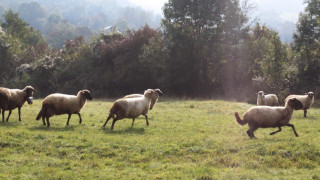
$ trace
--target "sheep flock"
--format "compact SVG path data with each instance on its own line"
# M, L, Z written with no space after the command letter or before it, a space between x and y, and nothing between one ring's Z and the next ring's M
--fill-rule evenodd
M233 113L237 123L242 126L248 124L249 128L246 133L250 138L254 138L254 132L260 128L278 128L278 130L270 133L271 136L281 131L284 126L291 127L296 137L298 137L298 134L295 129L294 125L290 123L294 110L304 110L304 117L306 117L308 108L309 110L314 102L315 96L313 92L309 92L302 95L288 95L284 102L284 106L279 106L279 101L276 94L267 94L263 91L259 91L257 94L257 106L251 107L241 118L238 112ZM109 109L109 113L105 122L102 126L104 128L110 119L113 119L111 126L111 130L113 130L115 123L119 120L126 118L131 118L133 127L135 119L141 115L145 117L147 126L149 126L148 115L149 110L152 110L159 98L164 93L159 89L148 89L142 94L134 94L126 95L116 100ZM41 118L44 126L50 127L50 116L66 114L68 115L66 126L68 126L72 114L77 114L79 117L79 124L81 124L82 120L80 112L82 108L84 108L87 100L92 100L93 98L90 91L86 89L85 90L81 90L75 95L70 95L58 93L48 95L42 102L42 106L35 120L40 120ZM0 87L0 113L2 113L2 121L5 123L5 111L9 111L6 121L8 121L13 109L18 108L19 120L21 122L21 109L26 101L31 105L33 101L33 95L36 90L31 86L26 86L23 90Z

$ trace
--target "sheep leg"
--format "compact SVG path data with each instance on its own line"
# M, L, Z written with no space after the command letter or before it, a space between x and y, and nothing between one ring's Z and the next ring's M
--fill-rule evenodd
M20 120L21 122L21 107L18 107L19 122Z
M43 125L46 126L45 118L46 117L42 116Z
M292 128L294 132L296 137L298 137L298 135L293 124L287 124L286 126L292 127Z
M146 120L146 125L149 126L148 117L147 115L144 115Z
M249 130L247 132L248 136L252 139L253 138L255 138L254 133L254 131L258 129L258 128L254 126L250 126L250 123L249 125Z
M4 114L5 110L2 110L2 120L4 123Z
M104 127L105 127L107 123L112 117L112 115L110 114L107 119L103 126Z
M7 123L12 112L12 110L9 110L9 112L8 116L6 120Z
M70 115L69 113L68 118L66 125L69 126L69 122L71 117L71 113Z
M252 131L251 130L247 130L247 133L248 135L251 139L255 137Z
M307 109L304 109L304 118L306 118L307 113Z
M49 117L46 117L47 125L47 127L50 127Z
M82 122L82 119L80 113L77 113L79 117L79 124L83 123Z
M133 118L132 125L133 127L135 119L135 118Z
M119 119L115 118L114 118L112 123L111 130L113 130L115 122Z
M280 126L278 127L279 129L278 130L270 133L270 135L272 135L277 133L281 131L282 130Z

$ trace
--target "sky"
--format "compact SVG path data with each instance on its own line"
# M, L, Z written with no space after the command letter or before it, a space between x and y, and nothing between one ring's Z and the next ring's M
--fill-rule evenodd
M304 11L305 5L304 3L303 5L303 0L250 0L251 2L255 4L257 8L255 10L258 17L263 15L263 14L267 12L271 14L273 12L278 15L281 20L285 21L289 21L295 23L297 22L299 15L299 13Z
M156 12L154 13L156 14L162 14L162 8L165 2L168 2L168 0L128 0L132 3L143 8L144 9L152 11Z

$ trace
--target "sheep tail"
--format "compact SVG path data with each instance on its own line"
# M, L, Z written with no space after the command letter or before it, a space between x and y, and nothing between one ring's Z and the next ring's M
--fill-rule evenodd
M243 125L247 123L247 121L245 119L243 120L242 121L238 113L239 112L235 112L235 117L238 124L242 126Z
M36 120L39 120L43 115L43 110L42 108L36 118Z

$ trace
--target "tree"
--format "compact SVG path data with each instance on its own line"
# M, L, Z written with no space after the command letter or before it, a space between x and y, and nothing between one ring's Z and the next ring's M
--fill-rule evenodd
M235 0L220 1L210 0L169 0L164 7L164 18L162 22L164 29L165 37L169 43L169 49L170 53L169 70L170 75L171 89L178 94L183 94L189 96L208 96L214 93L223 94L223 85L225 78L221 72L225 63L232 63L234 54L227 51L230 56L224 56L224 48L233 49L232 46L236 46L241 39L241 32L246 20L239 6L239 1ZM226 79L230 80L231 76Z
M297 55L295 60L297 64L298 70L298 82L297 87L304 87L302 88L295 88L297 91L304 92L312 90L313 91L320 92L320 85L319 87L320 79L320 74L319 70L320 66L320 51L319 47L320 31L320 0L306 0L307 6L304 13L300 14L300 16L297 25L297 31L294 35L294 44L293 48Z

